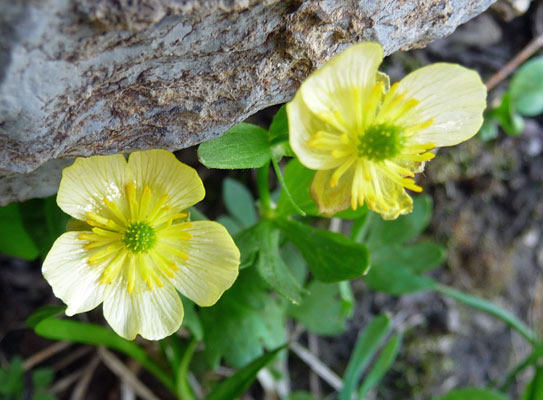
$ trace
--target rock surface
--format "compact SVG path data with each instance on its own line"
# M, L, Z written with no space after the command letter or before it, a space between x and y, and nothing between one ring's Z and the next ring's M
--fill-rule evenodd
M63 162L49 160L161 147L176 150L219 136L229 128L262 108L289 100L302 80L314 69L352 43L369 40L380 41L386 53L420 47L453 31L459 25L484 11L495 0L393 0L389 1L359 0L340 1L332 0L137 0L0 0L0 184L0 205L16 200L53 194L56 190ZM41 166L37 172L26 174Z

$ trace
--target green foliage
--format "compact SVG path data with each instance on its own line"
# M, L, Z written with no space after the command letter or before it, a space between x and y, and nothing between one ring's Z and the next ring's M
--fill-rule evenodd
M435 284L434 280L421 274L438 266L445 260L446 253L444 247L431 242L407 243L421 234L430 222L432 211L432 202L428 196L423 195L415 198L413 212L392 221L385 221L373 213L368 214L368 217L353 225L352 236L358 240L365 242L370 250L372 267L365 278L366 283L374 290L385 292L391 295L399 295L433 288Z
M240 183L230 178L226 178L223 183L223 198L227 209L234 220L238 223L241 228L246 228L256 223L257 219L256 210L254 204L254 198L248 189Z
M39 250L31 237L24 227L22 218L18 204L13 203L4 207L0 207L0 253L30 260L37 258L39 254Z
M390 368L398 354L402 338L400 334L396 334L386 343L370 371L368 373L359 389L359 399L362 400L372 388L376 386Z
M502 394L493 391L489 389L475 388L465 388L463 389L455 390L440 398L437 400L508 400L508 397Z
M510 83L509 89L504 93L498 106L487 111L483 125L480 130L478 135L483 140L491 140L498 136L498 124L509 135L516 136L522 133L524 129L524 121L523 116L528 117L534 117L543 113L543 56L538 56L533 58L520 67L513 76Z
M21 203L13 203L5 207L0 207L0 253L6 254L27 259L32 260L40 256L45 256L55 241L66 229L66 224L69 217L60 210L56 203L55 196L42 199L34 199Z
M206 400L230 400L238 397L242 395L256 378L258 372L272 361L279 352L286 347L282 346L264 354L249 364L239 370L233 375L218 385L206 398Z
M524 336L531 343L536 344L536 337L533 331L529 327L510 312L490 302L448 287L441 285L437 285L436 288L440 293L463 303L473 308L477 309L495 317L503 321Z
M271 153L266 130L252 124L245 123L241 123L232 128L220 137L203 143L199 146L198 153L199 158L202 164L209 168L226 169L238 169L257 168L266 164L271 158Z
M25 388L23 363L21 359L17 357L11 360L10 364L5 368L0 369L0 398L4 400L17 400L23 398L23 393ZM47 388L51 385L54 377L54 370L47 368L39 368L32 372L31 376L32 384L32 400L56 400L55 396L47 392Z
M531 381L527 386L522 396L521 400L543 400L543 365L537 365L535 373Z
M297 391L292 393L287 397L282 400L316 400L310 393L301 391Z
M306 288L309 293L304 297L302 302L299 306L295 305L289 307L289 315L302 324L310 332L324 336L332 336L342 333L345 329L345 322L350 310L344 308L340 291L339 283L328 284L315 280L307 284Z
M302 289L300 285L292 273L282 259L280 254L279 239L280 232L274 227L270 221L263 221L262 225L262 229L258 230L260 247L256 264L256 267L261 277L277 292L293 303L299 303L301 299Z
M59 309L48 308L38 310L27 319L27 324L34 329L35 333L45 338L54 340L67 341L98 346L104 346L124 353L138 361L153 374L167 387L173 391L174 387L172 379L159 367L152 361L146 351L133 342L122 338L109 329L101 326L92 324L79 322L74 320L56 319L52 317L57 314Z
M310 189L311 183L316 171L307 168L301 164L298 160L294 159L287 164L284 171L284 177L286 185L295 203L303 210L306 215L313 216L323 216L318 212L318 208L310 195ZM300 214L292 204L285 191L283 190L280 196L277 207L276 212L279 216L288 216ZM336 214L335 217L349 219L357 218L361 217L367 213L367 207L362 207L354 211L349 209Z
M390 322L389 318L385 315L380 315L372 320L362 332L356 343L345 373L343 381L343 387L339 396L339 400L351 400L362 374L372 358L375 354L380 344L388 333Z
M513 77L509 89L512 101L515 105L518 112L522 115L530 117L536 116L543 113L543 56L539 56L533 58L520 67Z
M285 342L284 317L282 301L271 296L265 283L254 268L248 268L241 271L239 276L232 288L227 291L213 307L199 309L204 332L204 340L206 347L206 358L209 364L213 369L217 368L222 357L230 364L236 367L242 367L263 354L263 348L273 349Z

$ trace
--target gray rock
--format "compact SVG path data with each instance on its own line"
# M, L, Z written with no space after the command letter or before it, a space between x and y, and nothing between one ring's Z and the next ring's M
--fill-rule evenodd
M24 186L27 176L21 174L30 172L52 159L113 153L152 148L181 149L221 135L230 127L263 108L289 100L302 80L313 70L352 43L369 40L380 41L387 55L399 49L422 47L431 41L449 34L459 25L484 11L494 0L421 0L374 1L296 0L0 0L0 175L0 204L49 193L52 188L36 188L16 195L15 187ZM48 168L58 168L58 162L43 166L43 175Z

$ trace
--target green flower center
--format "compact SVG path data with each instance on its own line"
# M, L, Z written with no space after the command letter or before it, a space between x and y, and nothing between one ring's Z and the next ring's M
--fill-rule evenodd
M396 126L385 124L381 124L377 125L373 125L367 128L363 135L359 137L359 143L357 147L359 158L366 158L375 161L380 161L392 158L398 154L404 146L404 142L401 129Z
M135 222L130 224L124 234L123 242L126 244L127 249L135 253L145 252L152 248L156 240L155 230L151 226L145 222Z

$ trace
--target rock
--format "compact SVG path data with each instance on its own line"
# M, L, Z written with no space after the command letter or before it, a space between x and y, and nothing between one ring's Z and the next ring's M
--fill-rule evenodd
M422 47L431 41L449 34L459 25L484 11L494 0L409 0L382 2L370 0L347 1L323 0L76 0L0 0L0 175L0 204L51 192L51 188L14 195L16 185L24 185L25 175L12 175L30 172L52 159L113 153L152 148L181 149L218 136L234 125L260 109L289 100L302 80L313 70L350 44L367 40L380 41L387 55L399 49ZM58 162L43 166L42 174L50 167L58 169Z

